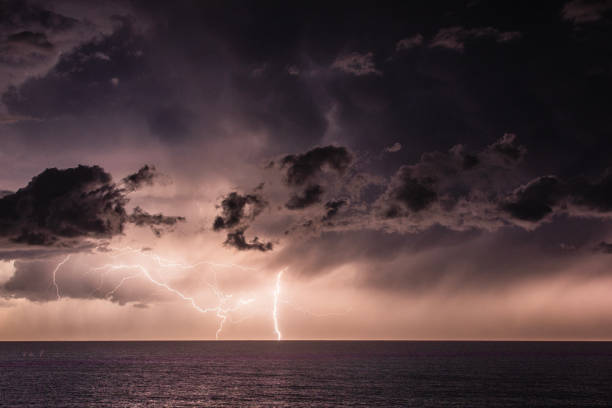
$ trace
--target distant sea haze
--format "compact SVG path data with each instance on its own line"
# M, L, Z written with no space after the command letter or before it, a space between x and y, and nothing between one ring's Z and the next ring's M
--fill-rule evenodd
M509 342L313 341L205 341L197 342L0 342L0 407L336 407L610 407L612 403L612 342Z

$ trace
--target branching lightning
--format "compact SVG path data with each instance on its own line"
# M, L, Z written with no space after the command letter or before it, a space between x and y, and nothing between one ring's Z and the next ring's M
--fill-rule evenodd
M154 278L146 267L140 264L108 264L94 269L99 270L115 270L136 269L140 271L144 277L157 286L161 287L174 294L186 301L196 310L201 313L215 312L219 320L216 336L217 340L230 313L237 310L243 306L252 303L256 299L239 299L233 306L231 303L232 295L225 294L215 285L209 284L218 300L217 306L205 308L199 305L193 297L187 295L163 282ZM131 275L123 278L115 288L106 295L109 296L116 292L126 280L135 278L138 275Z
M114 287L104 294L103 298L109 298L116 294L127 281L138 278L144 278L153 284L171 293L189 304L194 309L201 314L214 313L217 319L217 328L214 338L219 339L222 333L226 321L237 323L251 316L243 317L237 321L232 319L233 313L256 301L256 298L240 298L235 301L232 294L225 293L219 286L217 282L217 272L215 268L234 268L251 271L256 271L257 269L230 263L218 263L206 261L201 261L194 263L186 263L170 260L153 253L149 253L141 250L128 247L118 248L109 247L113 252L105 255L114 260L128 254L135 254L147 258L160 268L167 268L177 270L184 270L193 269L199 266L208 266L213 273L214 282L205 282L217 299L216 305L208 307L201 306L194 297L190 296L171 286L153 275L146 264L114 261L101 266L91 268L90 271L101 271L99 286L93 291L99 293L104 284L104 277L108 272L113 271L135 270L136 272L122 277ZM274 332L278 342L283 338L279 322L279 313L280 303L286 303L297 311L317 317L339 315L344 313L333 313L318 315L298 307L281 298L281 283L283 275L288 268L283 268L276 275L273 291L273 302L271 314L274 326ZM56 290L57 299L62 300L61 293L57 280L57 274L63 265L70 260L71 255L67 255L63 260L56 265L53 271L53 284Z
M141 264L113 263L94 268L92 269L105 271L135 269L140 271L140 274L123 277L115 287L104 296L109 297L116 293L127 280L142 276L155 285L161 287L188 302L197 312L204 313L214 312L218 320L218 324L216 334L216 340L220 336L224 325L231 313L237 311L242 307L255 301L255 298L241 298L232 303L233 295L224 293L217 284L216 279L216 271L214 267L238 268L244 270L254 270L256 269L234 264L224 264L205 261L200 261L192 264L188 264L174 261L163 258L155 254L147 254L139 250L128 247L124 248L110 248L117 251L116 253L108 256L114 259L126 254L134 253L138 253L151 259L160 267L164 268L183 269L192 269L202 265L210 266L214 273L214 284L208 282L208 285L217 299L217 305L213 307L201 307L194 298L183 293L167 284L153 277L147 268Z

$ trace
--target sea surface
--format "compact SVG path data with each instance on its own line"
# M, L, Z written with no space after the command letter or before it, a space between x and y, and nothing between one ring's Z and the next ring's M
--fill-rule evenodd
M310 341L204 341L200 342L0 342L0 407L359 407L612 407L612 343L587 342L401 342Z

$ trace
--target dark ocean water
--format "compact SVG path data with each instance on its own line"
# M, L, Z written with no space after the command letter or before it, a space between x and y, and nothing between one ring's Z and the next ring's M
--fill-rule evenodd
M313 342L0 342L0 407L205 407L274 406L299 407L379 406L400 407L612 407L612 343L573 342Z

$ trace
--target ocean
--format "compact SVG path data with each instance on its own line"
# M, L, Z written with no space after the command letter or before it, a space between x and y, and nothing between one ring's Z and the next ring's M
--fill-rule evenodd
M0 407L331 407L612 407L612 342L483 342L341 341L196 341L192 342L0 342Z

